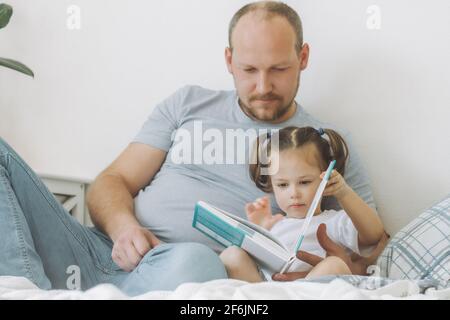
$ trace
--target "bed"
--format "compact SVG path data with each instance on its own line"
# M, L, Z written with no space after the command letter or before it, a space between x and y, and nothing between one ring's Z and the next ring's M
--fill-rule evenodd
M181 285L173 291L153 291L134 297L127 296L116 287L109 284L102 284L83 292L74 290L41 290L26 278L18 277L0 276L0 299L67 299L71 300L112 299L126 299L191 300L254 300L265 299L269 300L288 299L304 300L319 299L405 299L431 300L450 299L450 288L437 288L417 281L407 280L396 280L383 283L387 279L379 278L367 278L357 286L341 278L334 278L328 282L306 281L297 281L286 283L268 282L252 284L237 280L216 280L203 283L186 283Z
M217 300L252 299L364 299L441 299L450 300L450 194L431 206L402 228L393 236L373 267L375 272L370 276L328 276L310 280L301 280L290 282L268 282L253 284L237 280L228 279L216 280L203 283L184 283L172 291L153 291L134 297L129 297L112 284L101 284L86 291L66 290L41 290L26 278L6 276L0 276L0 299L156 299L160 300L185 299L213 299Z

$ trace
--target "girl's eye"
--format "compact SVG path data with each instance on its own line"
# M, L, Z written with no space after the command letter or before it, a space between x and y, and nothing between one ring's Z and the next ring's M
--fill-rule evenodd
M309 184L311 181L301 181L300 184L305 185Z
M282 188L287 187L287 183L281 183L277 185L278 187Z

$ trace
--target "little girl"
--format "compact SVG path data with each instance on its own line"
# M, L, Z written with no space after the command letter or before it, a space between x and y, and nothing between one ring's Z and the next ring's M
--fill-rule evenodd
M258 158L255 164L250 165L250 174L257 187L265 192L274 194L277 203L283 212L272 216L271 207L268 197L263 197L245 206L247 216L250 221L268 230L286 246L289 250L293 252L307 212L330 161L336 160L336 170L333 170L323 196L335 196L343 210L323 210L318 205L301 246L301 250L326 258L313 268L308 264L297 259L288 272L309 271L306 278L324 275L352 274L342 259L333 256L325 257L326 253L320 246L316 237L317 228L322 223L326 224L328 235L336 242L357 253L360 247L374 245L381 239L384 229L381 221L374 210L370 207L348 186L343 178L348 151L345 141L338 133L330 129L315 129L311 127L286 127L273 134L262 147L257 139L255 150ZM227 270L229 277L250 282L258 282L271 279L271 274L261 269L244 250L233 246L224 250L220 256ZM266 154L269 160L265 167L261 162L261 154ZM278 141L278 148L271 149L274 141ZM269 175L262 174L263 169L268 169Z

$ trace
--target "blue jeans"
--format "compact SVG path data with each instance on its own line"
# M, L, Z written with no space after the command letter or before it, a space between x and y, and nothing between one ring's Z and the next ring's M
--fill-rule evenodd
M111 239L95 228L84 227L68 213L32 170L6 142L0 138L0 275L6 275L26 277L42 289L69 289L71 285L79 283L79 289L84 290L101 283L112 283L130 295L136 295L153 290L173 290L183 282L201 282L228 277L226 271L217 254L205 245L196 243L161 244L148 252L132 272L126 272L120 269L111 258L112 244ZM78 282L74 279L78 275Z

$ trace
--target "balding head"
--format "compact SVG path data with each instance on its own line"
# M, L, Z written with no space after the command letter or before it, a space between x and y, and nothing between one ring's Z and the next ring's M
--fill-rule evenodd
M271 1L262 1L250 3L238 10L232 18L229 25L228 36L230 50L233 49L233 33L237 24L241 19L243 17L251 13L255 18L263 20L269 20L275 17L283 18L291 27L296 39L295 46L296 52L299 53L303 44L303 33L301 20L297 12L287 5L281 2Z

